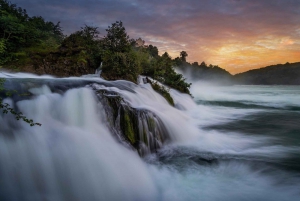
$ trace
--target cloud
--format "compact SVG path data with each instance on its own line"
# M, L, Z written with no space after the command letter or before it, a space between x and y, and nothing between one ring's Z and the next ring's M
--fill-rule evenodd
M48 0L16 0L12 2L26 9L30 15L40 15L47 19L55 22L59 20L66 33L70 33L78 29L85 24L98 26L102 34L105 34L105 28L113 22L122 20L130 36L134 38L142 37L146 42L157 46L161 52L168 51L173 57L178 56L180 51L184 50L188 52L188 58L189 62L204 60L208 63L216 64L234 73L275 63L295 62L299 58L300 40L300 1L292 0L221 0L151 0Z

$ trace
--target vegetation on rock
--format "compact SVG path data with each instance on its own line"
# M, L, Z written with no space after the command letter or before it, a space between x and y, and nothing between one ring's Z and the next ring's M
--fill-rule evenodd
M165 87L161 85L154 81L152 81L147 78L147 82L150 83L153 89L160 94L167 100L169 104L173 106L175 105L174 102L174 101L169 92Z
M184 93L189 93L190 84L186 83L182 75L176 73L173 68L174 62L166 52L161 57L157 47L150 45L145 47L143 39L134 40L129 37L121 21L117 21L106 29L107 33L103 38L99 38L97 27L85 26L80 30L73 33L68 36L63 35L59 22L55 24L54 23L45 21L42 17L29 17L24 9L18 7L5 0L0 0L1 9L0 18L0 27L2 34L0 41L0 64L9 69L14 69L42 74L50 74L58 76L78 76L95 72L102 62L102 77L109 80L115 80L122 79L137 82L138 75L143 74L151 77L167 85ZM183 51L182 58L186 57L187 53Z
M18 120L22 120L27 123L31 126L33 126L37 125L41 126L41 124L39 123L34 122L33 120L26 117L23 113L18 111L15 109L9 104L5 102L4 101L2 97L0 96L0 110L3 114L11 114ZM4 93L6 97L9 97L13 95L13 94L17 94L17 93L17 91L7 90L4 87L5 79L0 79L0 95ZM22 95L20 94L18 94L18 95Z

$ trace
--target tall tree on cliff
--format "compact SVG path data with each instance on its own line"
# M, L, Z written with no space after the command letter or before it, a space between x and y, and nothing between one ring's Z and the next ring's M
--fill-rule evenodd
M180 53L180 57L183 62L186 62L186 58L188 55L186 51L181 51Z
M122 21L117 21L114 23L106 29L107 33L103 40L104 49L113 52L122 52L120 53L128 52L130 49L131 45L129 37L126 32L125 28L123 25Z
M141 63L136 51L133 51L131 47L131 41L128 36L122 22L121 21L117 21L106 29L107 35L103 38L102 42L104 51L103 56L103 61L102 72L101 76L106 79L111 80L125 79L133 82L137 82L138 75L141 73Z

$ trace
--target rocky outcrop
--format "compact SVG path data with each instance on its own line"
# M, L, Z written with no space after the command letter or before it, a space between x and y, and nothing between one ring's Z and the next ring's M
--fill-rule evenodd
M118 94L109 92L105 90L98 90L97 93L100 102L101 102L105 109L109 126L108 126L115 135L119 140L126 143L136 149L141 156L143 156L156 151L162 147L163 143L169 139L166 128L161 120L155 114L150 111L141 109L137 109L132 107L123 100Z
M27 79L29 78L20 79L6 78L5 88L8 90L15 90L18 92L12 95L13 102L31 98L35 95L29 91L33 88L39 88L46 85L55 93L63 94L69 89L81 87L88 87L92 88L97 96L98 100L103 106L107 121L107 126L119 142L135 150L142 156L155 152L169 139L168 133L163 123L157 115L150 111L145 109L139 109L131 107L119 94L102 89L100 90L94 87L95 82L90 80L56 79ZM96 83L106 86L104 87L117 87L122 90L132 90L131 88L125 85L100 80ZM0 97L5 97L5 93L0 93ZM20 96L17 94L26 94L26 96Z

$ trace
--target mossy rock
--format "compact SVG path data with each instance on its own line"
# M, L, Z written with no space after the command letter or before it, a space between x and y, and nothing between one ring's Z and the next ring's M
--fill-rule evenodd
M136 143L136 139L133 126L130 118L128 114L125 111L124 118L124 133L125 135L133 145Z
M156 82L150 82L151 85L154 90L160 94L167 100L170 105L175 106L174 101L169 92L165 87L160 85Z
M138 140L139 142L138 135L138 121L137 116L128 106L124 105L122 105L120 109L121 109L120 118L120 123L121 131L122 131L124 135L132 145L133 146L136 148L138 147Z

